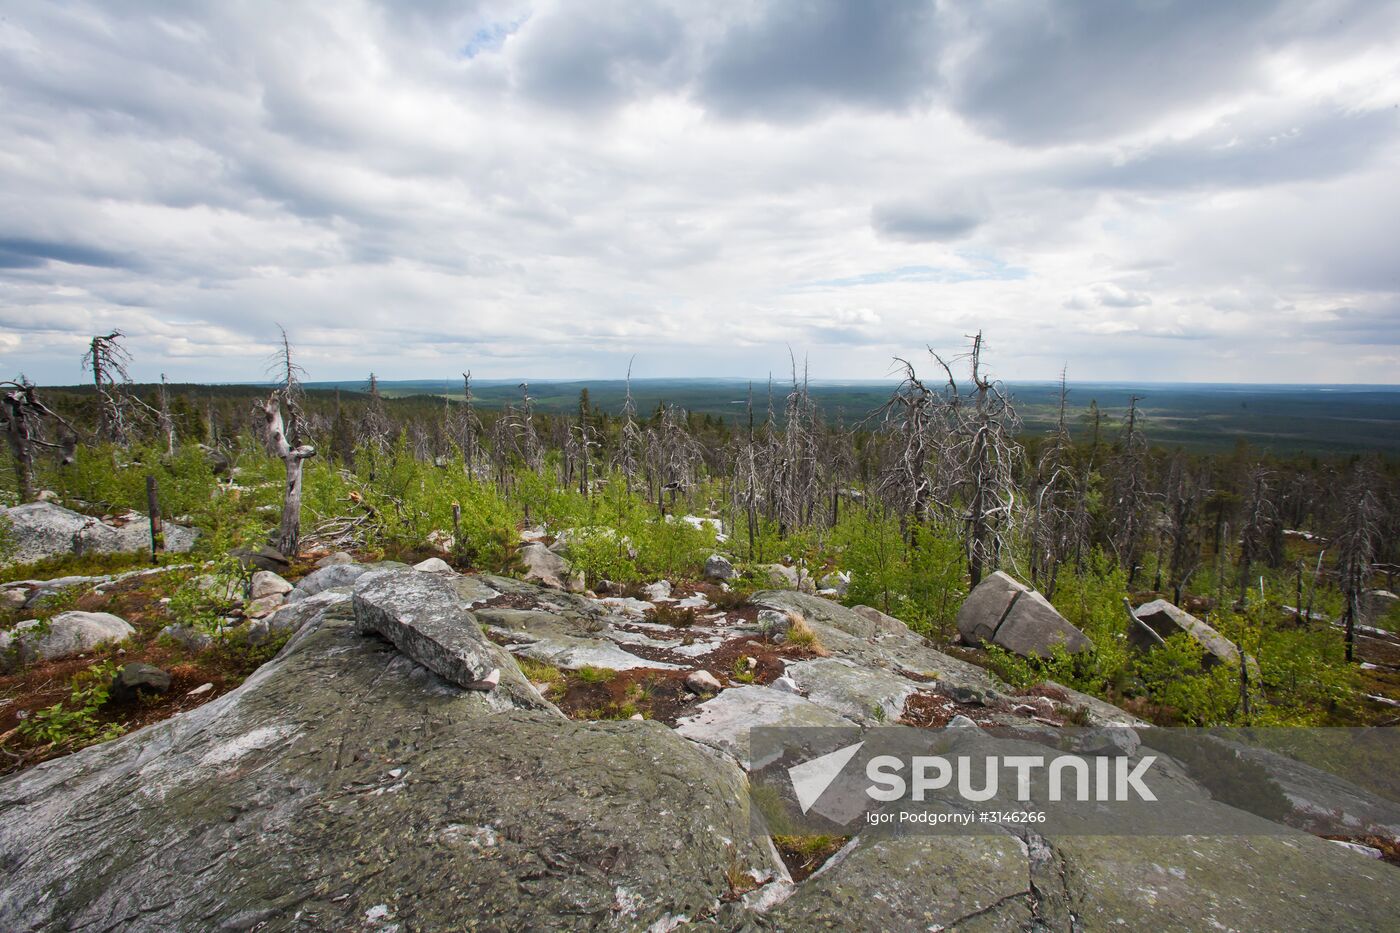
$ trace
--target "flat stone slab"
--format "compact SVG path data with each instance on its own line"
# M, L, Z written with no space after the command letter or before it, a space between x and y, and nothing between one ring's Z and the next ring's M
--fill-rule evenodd
M855 722L864 725L895 722L901 716L906 699L918 690L918 685L908 679L881 669L861 666L835 658L823 658L788 664L785 672L798 686L807 699Z
M500 650L485 639L478 620L463 604L450 579L442 575L407 570L374 575L356 586L353 597L353 609L358 631L378 633L409 658L458 686L474 689L494 671L502 668ZM511 669L517 679L525 680L512 663Z
M1197 642L1205 652L1203 662L1207 667L1222 663L1239 664L1239 652L1231 642L1211 627L1165 599L1157 599L1143 605L1132 611L1137 623L1129 629L1129 643L1140 650L1149 650L1174 634L1185 633Z
M749 730L756 727L849 727L855 725L852 721L803 697L764 686L749 685L725 690L712 699L700 704L694 715L679 720L675 731L687 738L723 751L735 758L746 769L751 769L749 758ZM752 768L760 767L767 762L756 762Z

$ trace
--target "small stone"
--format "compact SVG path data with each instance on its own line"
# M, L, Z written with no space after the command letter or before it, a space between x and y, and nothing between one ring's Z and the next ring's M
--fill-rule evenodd
M439 557L432 557L413 565L413 569L420 572L431 573L454 573L453 568L447 563Z
M717 693L722 687L718 679L708 671L702 669L690 673L685 680L686 686L696 694Z
M158 667L140 662L135 662L123 666L114 676L109 693L109 698L118 703L130 702L138 698L140 693L159 694L167 692L171 685L171 675Z
M247 618L258 619L268 615L281 606L285 601L285 595L281 593L276 593L250 601L243 612Z
M198 696L210 692L214 687L214 683L205 683L187 692L186 696Z
M953 717L947 725L947 728L970 728L975 729L979 728L978 724L970 718L960 714Z
M255 573L252 578L250 588L250 599L259 600L272 595L281 595L291 591L294 586L277 574L270 571L263 570Z
M733 579L739 575L730 560L722 555L712 554L706 561L703 574L708 578L723 581Z
M974 689L960 686L952 687L951 694L952 698L958 703L964 705L969 705L982 706L986 705L986 698L983 693Z
M789 674L785 673L770 683L770 687L790 693L800 695L800 689L798 685Z
M638 713L634 714L630 717L630 720L637 721L643 721L644 717L642 714Z
M792 624L791 616L787 612L771 609L762 609L758 613L756 622L759 632L768 637L784 635L788 632Z
M202 651L211 645L213 639L209 634L198 631L188 626L180 624L166 625L159 634L174 641L187 651L194 652Z
M0 609L14 611L24 607L29 598L29 590L25 587L16 587L0 591Z
M320 569L334 564L355 563L354 557L346 552L340 551L331 554L321 558L315 562L315 568Z
M666 580L660 580L645 587L644 591L648 600L653 601L668 600L671 596L672 590L672 586L670 582Z

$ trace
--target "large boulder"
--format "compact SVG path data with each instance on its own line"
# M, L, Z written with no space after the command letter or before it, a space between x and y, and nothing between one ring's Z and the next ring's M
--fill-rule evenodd
M726 581L736 578L738 574L731 561L725 556L718 554L712 554L707 558L704 568L704 574L706 578L722 581Z
M74 554L139 552L150 548L149 519L133 511L107 523L48 502L31 502L7 509L0 509L0 514L9 519L12 539L17 548L11 563L30 563L51 557ZM192 549L198 534L197 530L172 523L164 523L165 550L174 553L187 552Z
M117 739L0 779L0 929L238 930L671 929L685 918L703 918L733 899L735 886L786 881L786 873L766 840L751 833L743 774L656 722L573 722L551 710L498 702L504 694L463 691L377 639L357 634L348 620L324 616L309 623L278 656L238 688L202 706Z
M1128 641L1137 649L1145 651L1162 644L1167 638L1177 634L1187 634L1203 648L1203 663L1207 668L1221 663L1239 664L1239 653L1235 645L1208 625L1166 600L1158 599L1142 605L1133 611L1134 621L1129 630Z
M568 561L541 543L536 542L524 545L516 552L525 568L523 578L527 581L533 581L555 589L566 589L577 592L582 590L582 582L576 578Z
M136 512L127 512L110 523L94 522L84 527L78 534L75 542L74 551L81 554L106 554L138 552L149 549L151 544L149 517ZM162 525L162 548L169 553L186 553L194 547L198 534L195 529L165 521Z
M35 619L19 623L12 633L0 638L0 653L21 662L46 661L58 660L89 652L102 645L120 642L134 635L136 630L123 619L113 614L102 612L68 611L55 616L45 624Z
M676 730L680 735L733 756L745 768L753 771L767 762L750 762L749 730L758 727L851 727L853 722L823 706L784 690L761 686L751 685L728 689L698 706L693 713L679 720Z
M301 579L291 591L286 594L285 604L293 604L327 590L349 586L370 569L367 564L352 563L333 563L314 571Z
M96 520L48 502L31 502L0 511L10 522L10 537L15 549L11 562L26 564L57 555L73 553L78 534L86 525Z
M993 644L1023 657L1049 657L1057 646L1072 654L1092 650L1093 644L1082 632L1070 623L1040 594L998 570L982 581L966 598L957 615L957 625L962 638L971 645Z

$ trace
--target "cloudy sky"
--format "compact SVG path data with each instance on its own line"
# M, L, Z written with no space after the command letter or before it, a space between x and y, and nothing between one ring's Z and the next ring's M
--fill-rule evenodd
M469 367L480 377L619 377L634 353L637 376L761 376L805 355L816 378L883 378L893 355L956 349L964 334L984 330L1000 377L1077 379L1400 383L1400 4L1385 2L881 2L445 2L208 3L201 13L170 3L0 2L0 375L74 383L89 335L123 329L140 379L259 379L280 321L314 379L449 377Z

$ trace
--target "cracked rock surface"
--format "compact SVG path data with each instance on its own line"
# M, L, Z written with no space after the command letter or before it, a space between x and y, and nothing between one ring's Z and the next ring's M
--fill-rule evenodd
M496 577L352 567L325 577L268 621L297 632L279 655L237 689L192 711L0 780L0 930L894 930L1376 930L1393 928L1400 901L1395 869L1311 836L1052 837L996 831L980 835L854 835L812 875L794 884L770 839L751 824L747 796L747 729L771 722L840 725L891 717L909 691L1005 691L993 676L938 651L895 621L790 590L756 594L760 605L801 615L829 654L788 663L779 684L729 682L713 696L697 697L674 729L655 721L569 720L520 673L516 654L570 663L556 648L594 652L674 678L702 668L703 653L756 637L755 627L730 614L703 610L684 633L647 621L638 607ZM1166 789L1225 812L1183 774ZM500 669L496 688L467 690L452 680L479 679L486 668ZM1111 708L1088 710L1095 722L1111 721Z

